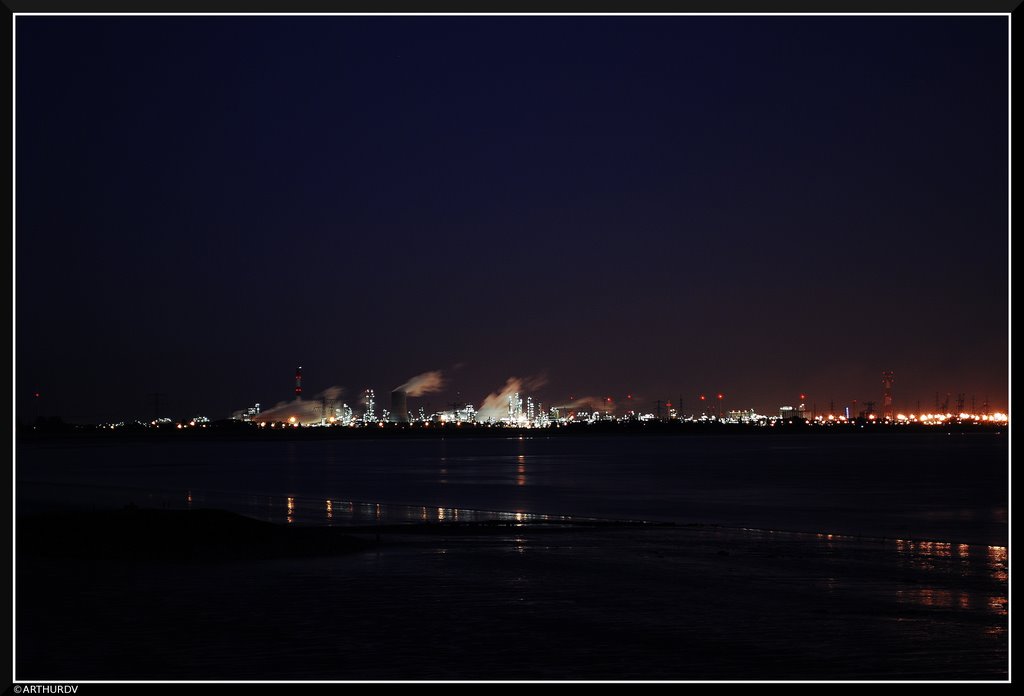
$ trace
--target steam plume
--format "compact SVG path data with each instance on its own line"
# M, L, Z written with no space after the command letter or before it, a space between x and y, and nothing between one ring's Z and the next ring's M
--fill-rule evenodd
M427 393L437 392L443 388L445 383L442 372L438 370L423 373L411 378L405 383L395 388L395 391L404 391L409 397L417 397Z
M253 420L267 422L289 422L293 416L299 424L319 423L323 416L322 409L324 401L331 402L336 402L343 392L343 388L338 386L332 386L308 400L298 398L291 401L283 401L253 417Z
M586 396L574 400L570 402L556 405L554 407L560 410L575 410L585 408L591 411L603 411L608 410L608 404L602 398L591 396Z
M525 389L536 389L541 387L548 381L542 376L523 378L509 377L502 389L497 392L493 392L486 397L478 410L479 419L485 421L497 421L508 416L508 397L517 392L521 392Z

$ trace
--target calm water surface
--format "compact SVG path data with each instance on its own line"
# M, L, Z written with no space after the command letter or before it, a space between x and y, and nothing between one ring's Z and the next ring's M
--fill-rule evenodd
M298 523L345 524L352 522L487 519L496 513L664 521L964 543L1003 544L1007 543L1008 449L1006 435L935 433L810 436L786 435L410 440L370 440L125 443L86 446L22 445L17 448L17 502L20 513L69 506L220 507L267 520Z

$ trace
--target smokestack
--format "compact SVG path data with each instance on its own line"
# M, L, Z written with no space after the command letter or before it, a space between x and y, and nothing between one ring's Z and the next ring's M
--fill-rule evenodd
M391 408L390 421L400 423L408 423L409 421L407 402L407 392L403 390L399 389L391 392Z
M302 389L301 385L302 375L302 367L300 366L296 368L295 377L295 399L301 398Z

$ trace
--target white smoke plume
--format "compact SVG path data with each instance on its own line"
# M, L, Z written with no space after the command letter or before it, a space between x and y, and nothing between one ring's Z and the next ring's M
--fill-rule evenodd
M270 423L277 422L283 422L288 423L293 416L298 424L306 424L319 423L324 416L322 412L326 400L328 408L339 405L338 400L343 392L343 388L336 386L332 386L308 400L297 398L291 401L283 401L253 417L253 421ZM327 414L327 418L334 414Z
M317 398L325 398L328 400L335 401L339 399L343 393L343 388L338 386L333 386L324 390Z
M580 410L593 411L604 411L609 410L609 405L604 399L593 396L587 396L574 399L573 401L561 404L557 404L553 407L563 411L576 411Z
M444 387L445 381L441 370L436 370L423 373L413 377L403 384L395 388L394 391L404 391L410 397L417 397L429 393L440 391Z
M508 417L509 396L517 392L521 393L526 389L538 389L547 383L546 377L541 376L523 378L509 377L501 391L493 392L486 397L477 412L479 419L483 421L497 421Z

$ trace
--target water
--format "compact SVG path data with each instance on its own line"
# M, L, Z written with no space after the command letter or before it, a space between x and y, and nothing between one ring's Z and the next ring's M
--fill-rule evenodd
M997 434L953 435L927 433L507 439L148 442L100 444L19 444L16 453L16 512L119 507L221 508L288 525L354 525L347 533L377 542L364 552L303 558L109 560L51 557L19 545L15 573L15 673L18 680L151 679L1005 679L1008 675L1008 441ZM384 523L496 520L528 523L456 531L446 526L369 526ZM675 522L679 525L574 525L585 518Z
M692 527L526 527L495 535L404 535L387 532L378 550L336 557L200 562L67 561L36 557L17 564L17 676L20 680L135 679L1007 679L1009 641L1006 548Z
M81 445L51 444L20 445L16 451L18 512L73 506L220 507L270 521L326 524L492 518L510 515L662 521L864 536L1005 545L1008 537L1008 447L1006 435L926 433L632 437L534 437L499 439L147 442Z

